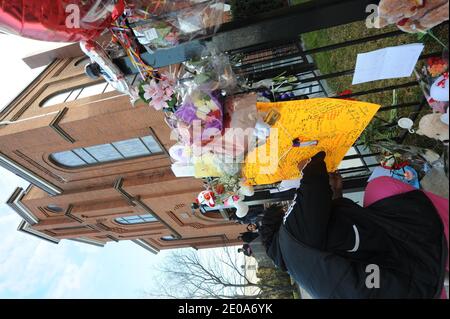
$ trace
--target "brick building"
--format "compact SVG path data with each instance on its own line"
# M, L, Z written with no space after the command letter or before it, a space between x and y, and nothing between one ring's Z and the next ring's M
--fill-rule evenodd
M31 183L27 189L17 188L7 202L23 219L18 229L55 243L63 239L75 240L102 246L110 241L131 240L154 253L164 249L185 247L204 248L239 244L237 237L246 228L223 218L221 214L192 212L190 205L202 189L202 181L190 178L175 178L170 168L171 162L166 150L176 142L170 140L170 128L165 124L163 114L142 103L132 107L127 96L121 95L104 82L90 80L84 73L85 58L67 58L56 60L15 99L0 112L0 165Z

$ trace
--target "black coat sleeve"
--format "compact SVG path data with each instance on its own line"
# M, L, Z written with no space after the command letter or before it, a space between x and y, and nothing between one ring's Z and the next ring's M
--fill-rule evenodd
M300 241L309 246L318 249L325 249L326 241L327 228L330 217L332 202L332 192L329 183L329 177L324 160L326 155L323 151L312 158L310 163L303 169L303 177L294 202L286 214L285 221L285 225L291 234Z

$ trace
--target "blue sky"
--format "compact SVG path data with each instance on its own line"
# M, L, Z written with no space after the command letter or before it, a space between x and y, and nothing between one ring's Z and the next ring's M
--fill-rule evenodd
M4 204L17 186L28 187L27 183L11 173L1 168L0 169L0 298L147 298L148 294L157 295L155 280L161 275L157 268L171 252L165 251L155 256L132 242L109 243L103 248L92 246L70 241L61 241L58 245L52 244L16 230L21 220L17 214ZM41 72L43 68L32 70L21 60L24 56L60 45L4 35L0 35L0 46L5 49L0 51L0 68L5 76L0 77L0 110L22 90L34 78ZM222 253L220 249L202 251L201 255L212 256ZM361 193L354 200L360 201Z
M27 187L27 183L4 169L0 169L0 298L145 298L145 292L153 289L154 276L158 275L157 264L169 253L163 252L156 256L131 242L111 243L102 248L69 241L62 241L57 245L48 243L16 230L21 220L16 213L4 204L17 186ZM4 76L0 77L0 109L16 96L42 69L30 70L21 59L25 56L35 52L58 46L58 44L30 40L13 36L0 35L0 67Z
M0 298L146 298L146 292L152 292L154 288L152 284L158 274L157 266L169 252L163 252L156 256L148 252L139 246L131 242L110 243L102 248L69 241L62 241L57 245L46 242L16 230L21 218L4 203L16 186L25 186L28 184L0 167L0 234L2 234L0 241Z

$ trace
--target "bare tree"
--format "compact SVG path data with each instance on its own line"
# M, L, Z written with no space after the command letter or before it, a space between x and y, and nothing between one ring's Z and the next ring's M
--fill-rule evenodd
M203 298L226 299L243 299L266 298L272 293L289 291L292 292L292 286L288 285L276 285L253 281L247 276L245 270L241 267L242 259L236 252L235 248L226 247L212 251L204 252L190 249L173 251L158 268L162 274L157 280L159 284L158 291L159 296L163 295L170 298ZM248 296L245 292L245 288L259 288L259 294Z

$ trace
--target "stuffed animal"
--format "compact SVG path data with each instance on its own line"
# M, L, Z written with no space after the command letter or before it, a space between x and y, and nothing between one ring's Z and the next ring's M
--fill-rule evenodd
M381 0L378 8L379 20L377 27L381 28L390 24L395 24L403 31L410 33L426 32L428 30L448 20L449 20L449 0Z
M439 140L447 144L449 139L449 126L442 122L441 119L442 114L438 113L434 113L423 116L419 124L419 129L416 133L420 135L423 135L433 139Z
M446 113L441 116L441 121L448 126L449 124L449 112L450 108L447 108L447 109Z
M202 205L206 205L211 208L217 207L216 206L216 200L214 192L207 190L206 191L202 191L198 196L197 201L196 199L197 204Z
M236 210L236 215L238 218L242 218L246 216L249 211L249 206L244 202L243 201L245 198L245 196L233 195L224 201L224 205L230 207L234 207Z
M434 82L430 89L430 97L437 101L444 102L448 102L449 100L449 74L450 73L446 72Z

